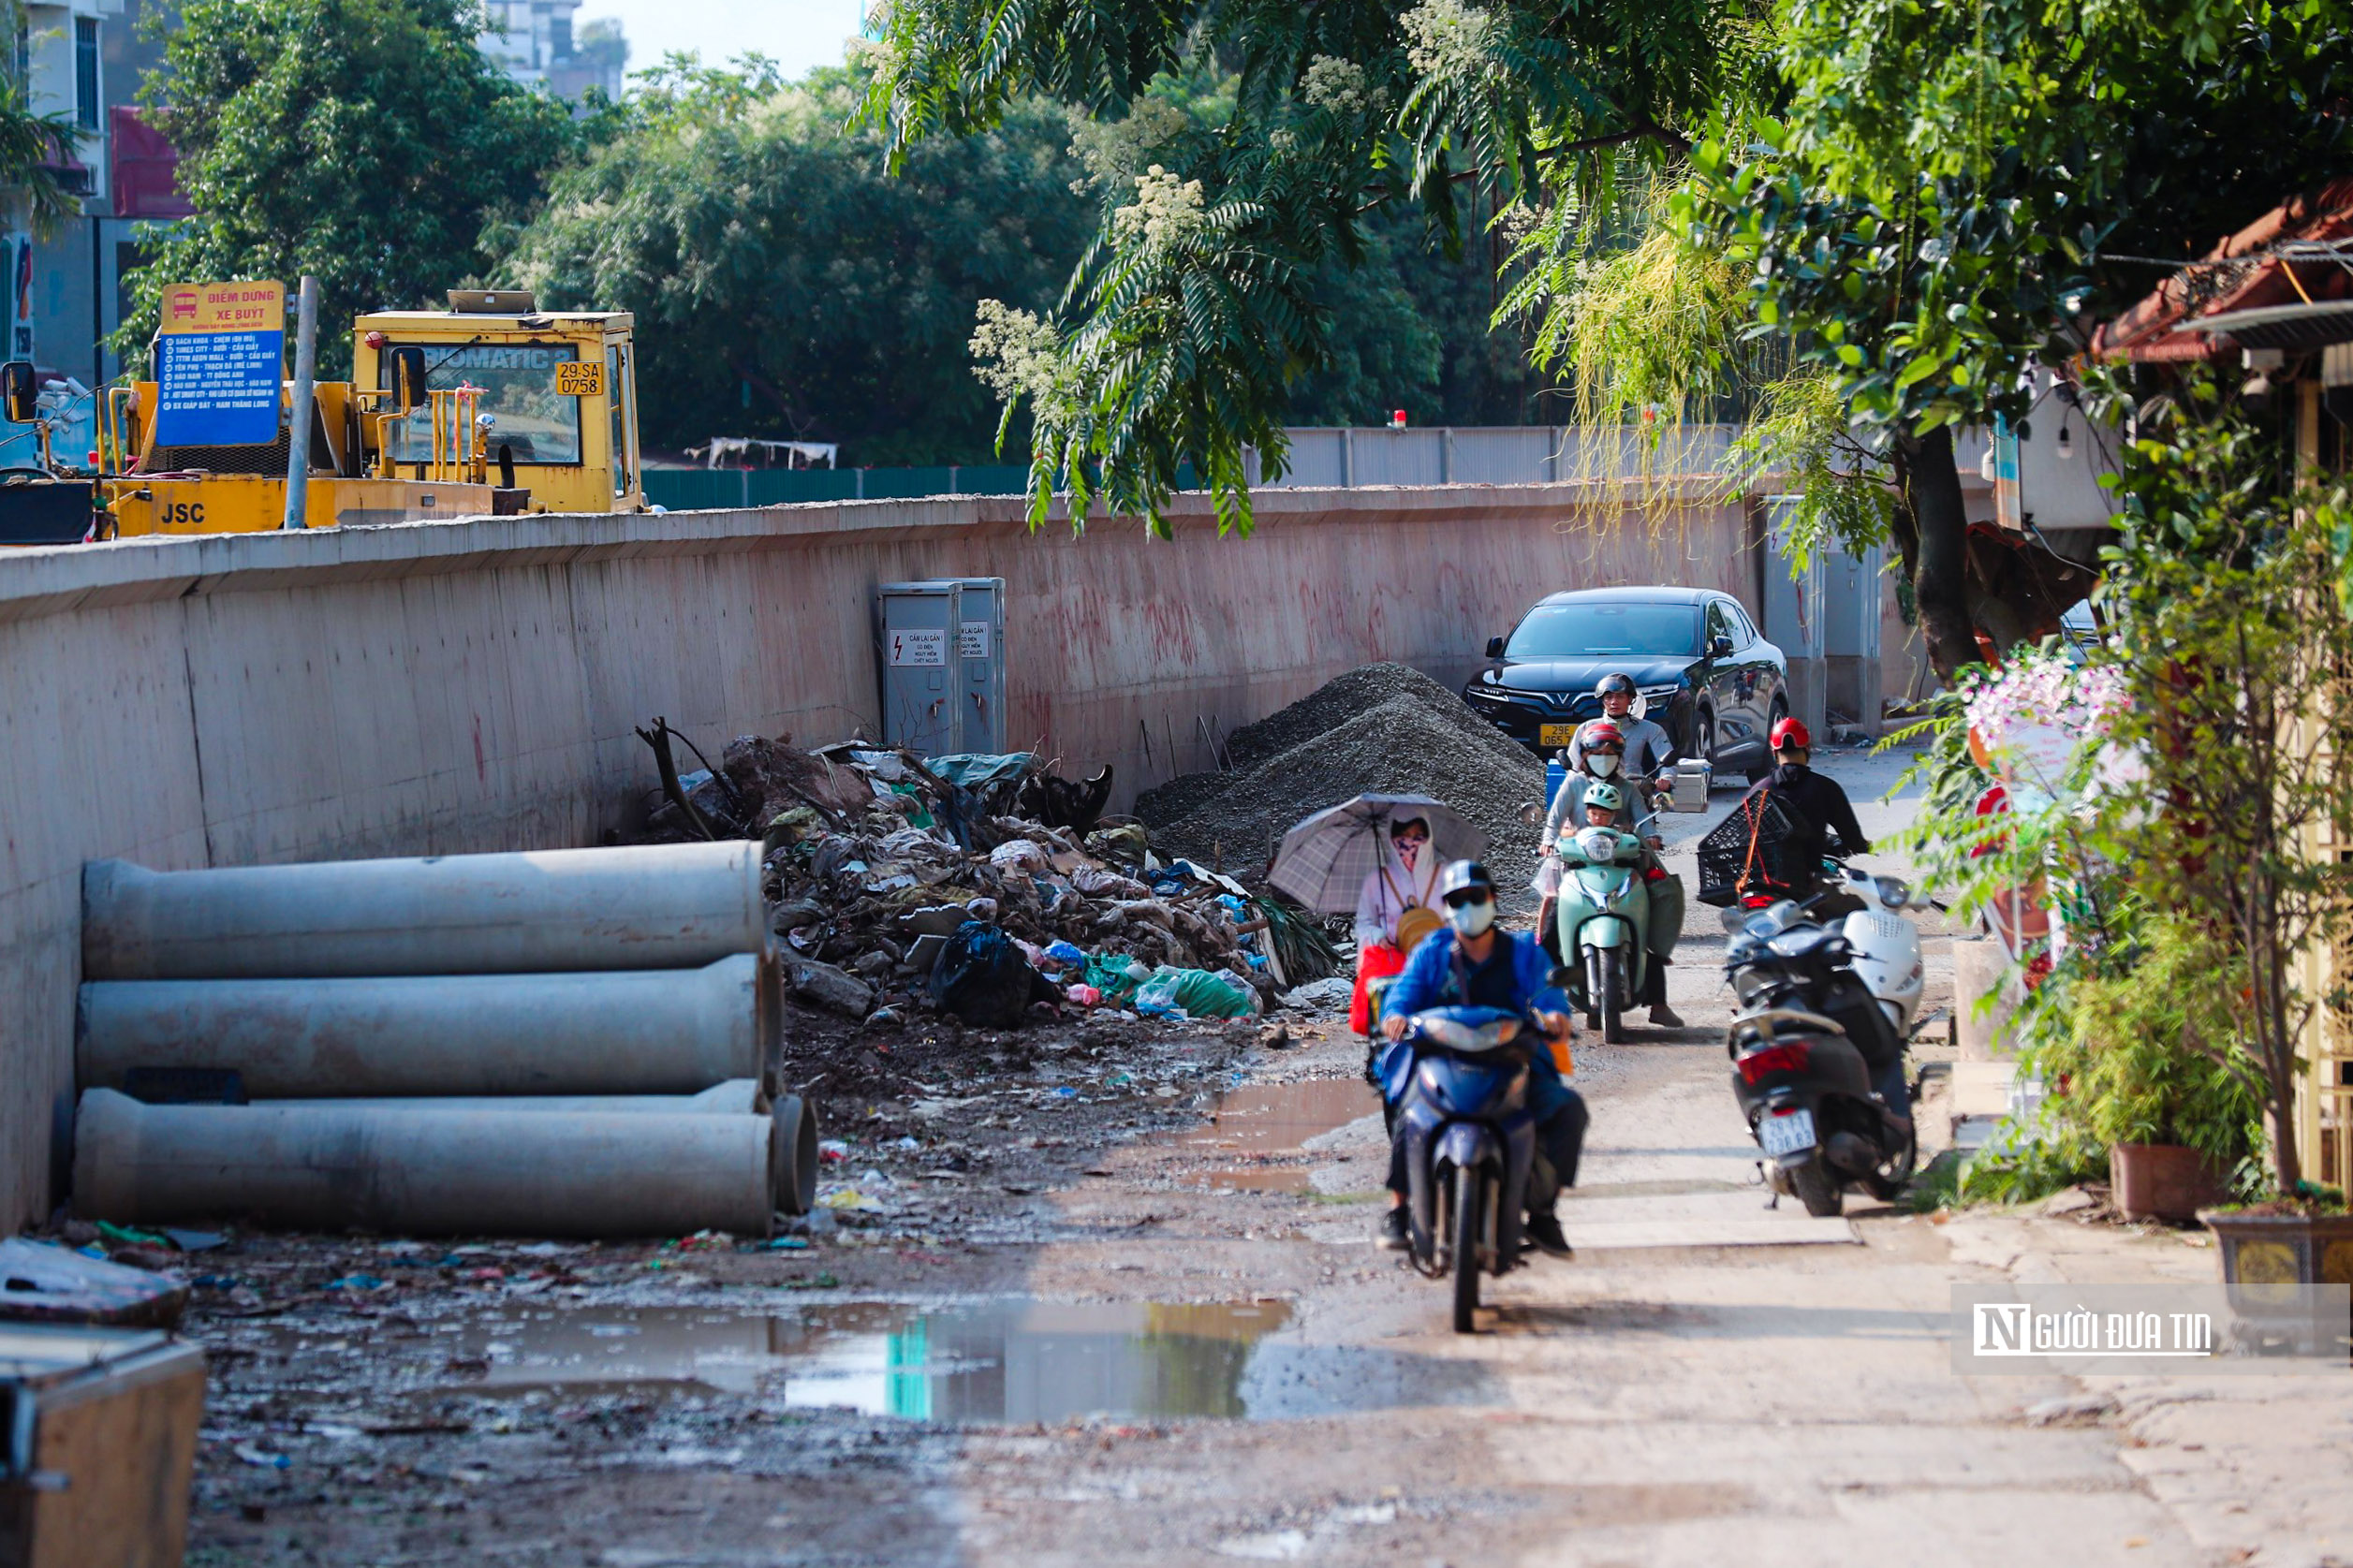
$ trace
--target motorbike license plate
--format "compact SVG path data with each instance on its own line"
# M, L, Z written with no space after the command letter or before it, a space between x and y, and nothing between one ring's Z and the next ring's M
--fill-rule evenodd
M1815 1147L1816 1140L1814 1120L1811 1111L1801 1109L1786 1115L1767 1114L1759 1119L1757 1129L1759 1145L1766 1153L1778 1156L1798 1152Z
M1539 725L1539 746L1543 748L1566 748L1573 743L1578 725L1573 723L1545 723Z

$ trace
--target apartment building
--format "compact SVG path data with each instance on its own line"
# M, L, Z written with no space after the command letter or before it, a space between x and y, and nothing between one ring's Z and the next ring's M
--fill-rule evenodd
M491 27L480 36L480 49L513 79L529 85L542 85L558 96L575 100L593 86L614 97L621 95L627 49L617 24L593 22L576 29L576 16L584 0L486 0L485 8Z
M81 134L72 149L60 149L53 166L81 201L81 212L39 240L21 227L0 236L7 247L6 353L95 387L113 374L119 363L103 343L123 318L122 275L140 261L137 230L142 222L186 216L187 209L175 191L173 150L141 118L136 99L142 75L159 62L160 48L136 37L142 8L164 0L36 0L25 6L9 65L28 86L31 104L37 111L67 115Z

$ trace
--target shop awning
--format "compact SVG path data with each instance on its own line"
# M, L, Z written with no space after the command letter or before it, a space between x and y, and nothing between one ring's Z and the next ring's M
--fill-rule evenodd
M2340 180L2286 202L2165 280L2154 292L2099 330L2091 344L2094 358L2150 363L2190 362L2251 348L2305 349L2353 340L2353 180Z

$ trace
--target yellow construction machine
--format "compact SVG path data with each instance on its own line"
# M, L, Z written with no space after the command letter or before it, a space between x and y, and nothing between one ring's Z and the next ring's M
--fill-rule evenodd
M451 291L449 311L378 311L355 319L353 381L316 384L311 401L308 475L303 508L310 528L536 512L642 512L631 315L612 312L540 313L529 293L510 291ZM157 383L143 381L110 389L100 423L98 452L105 532L121 535L275 531L286 522L295 384L285 383L275 441L248 446L160 447L154 440Z

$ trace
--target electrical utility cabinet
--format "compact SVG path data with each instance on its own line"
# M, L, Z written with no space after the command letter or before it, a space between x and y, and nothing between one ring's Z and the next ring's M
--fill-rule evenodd
M878 671L884 742L929 756L962 751L960 641L963 619L963 591L956 580L885 583L875 589Z
M1823 732L1825 717L1824 594L1825 561L1817 550L1803 573L1791 576L1790 517L1799 502L1796 496L1773 496L1765 499L1768 543L1761 585L1764 635L1785 653L1788 674L1788 711L1815 732Z
M963 592L958 655L959 687L959 751L993 755L1007 751L1005 623L1005 579L997 577L954 579Z
M1843 549L1826 549L1820 552L1824 589L1823 642L1826 711L1845 715L1875 738L1879 732L1882 703L1881 626L1885 591L1884 546L1874 545L1858 556Z

